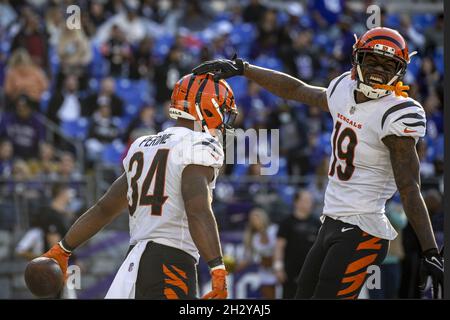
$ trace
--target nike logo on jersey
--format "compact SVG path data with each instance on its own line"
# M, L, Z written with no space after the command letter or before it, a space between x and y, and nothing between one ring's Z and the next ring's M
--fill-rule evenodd
M418 131L415 130L410 130L407 128L405 128L404 131L404 133L413 133Z
M353 227L347 228L343 227L341 230L341 232L344 232L354 229Z

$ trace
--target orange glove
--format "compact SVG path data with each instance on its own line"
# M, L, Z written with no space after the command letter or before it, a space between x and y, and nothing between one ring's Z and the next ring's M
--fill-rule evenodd
M226 299L228 295L227 290L226 276L228 275L227 271L224 269L216 269L211 272L212 282L212 291L211 291L202 297L202 299Z
M61 247L59 244L55 244L50 250L43 254L44 257L52 258L57 261L61 269L65 280L67 277L67 275L68 261L71 254L63 249Z

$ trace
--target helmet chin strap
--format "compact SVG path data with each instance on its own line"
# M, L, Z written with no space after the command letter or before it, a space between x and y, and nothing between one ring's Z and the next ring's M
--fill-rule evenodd
M208 126L207 128L206 121L204 119L202 114L198 103L195 103L196 112L200 121L201 121L202 125L204 131L209 133Z

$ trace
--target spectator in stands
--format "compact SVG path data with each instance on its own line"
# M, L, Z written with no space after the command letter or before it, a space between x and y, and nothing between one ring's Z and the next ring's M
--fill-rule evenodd
M223 22L213 36L210 50L213 57L214 58L232 57L236 50L236 49L231 42L230 33L232 29L232 25L226 22Z
M74 121L79 119L81 115L81 102L79 96L79 79L74 75L68 75L64 81L64 85L62 90L56 90L50 100L48 106L47 115L48 119L52 121L57 124L59 124L65 121Z
M5 78L4 89L5 94L8 100L6 105L11 105L13 101L17 99L22 93L28 96L33 107L36 111L39 102L43 93L48 87L48 81L47 77L41 68L33 62L30 56L26 50L21 48L13 52L9 60ZM6 109L11 110L11 107Z
M312 194L306 190L301 190L296 193L294 200L294 209L293 214L281 222L278 231L274 256L274 262L273 266L279 283L283 284L283 299L293 299L297 288L296 280L306 258L306 256L313 244L321 224L319 220L311 215L314 204L314 200Z
M40 25L39 16L33 12L32 8L28 6L24 6L21 11L22 25L20 31L15 37L11 45L12 49L23 48L29 53L33 62L39 67L48 72L48 46L47 35L45 31Z
M313 210L313 214L318 217L322 214L323 210L324 200L324 196L326 189L328 180L329 160L329 155L324 155L319 162L317 158L316 159L318 162L308 188L308 190L313 196L314 201L315 205ZM325 140L329 142L329 139Z
M149 37L144 37L140 42L136 49L133 52L131 59L130 74L130 78L133 79L152 78L153 75L154 61L152 53L153 49L153 39Z
M110 37L105 41L101 47L102 54L107 60L109 64L109 75L115 77L127 77L129 73L130 64L132 49L130 45L127 40L128 38L128 34L125 36L124 32L116 25L112 25L110 33Z
M52 173L50 177L52 181L65 183L69 185L73 193L73 197L67 209L70 213L75 213L79 211L86 203L86 194L83 194L83 188L82 179L85 172L80 172L80 171L76 164L74 156L71 152L66 151L61 154L58 163L58 170L56 173Z
M429 95L433 93L429 89L437 87L442 80L440 75L432 58L426 55L423 59L418 76L416 81L419 86L422 99Z
M444 14L442 11L436 18L434 26L428 27L425 32L425 55L432 55L435 51L439 50L443 50L444 42Z
M184 7L183 6L183 2L179 0L172 0L170 3L170 7L166 10L166 14L163 21L163 25L164 27L167 31L168 32L172 34L176 33L178 30L178 25L180 18L183 14Z
M420 139L418 143L417 144L417 151L420 163L420 174L422 178L429 178L434 176L435 174L435 169L434 164L430 161L427 153L428 149L427 141L424 139Z
M140 16L147 18L149 20L155 21L156 23L161 24L163 20L163 13L160 7L159 6L159 2L154 0L144 0L140 1L140 6L139 10Z
M1 192L2 198L6 200L6 202L11 201L18 201L26 205L26 201L40 197L41 185L32 181L32 176L29 168L26 161L19 159L14 159L12 170L12 174L7 177L2 191Z
M274 9L269 9L264 12L261 19L257 25L258 33L257 39L253 43L251 51L251 58L255 59L262 55L266 55L270 57L274 57L278 51L278 43L280 32L282 31L277 22L277 11Z
M184 2L184 7L183 14L178 22L178 27L184 27L188 29L193 32L201 31L208 27L211 20L210 15L206 7L206 2L201 1L197 0L193 0Z
M372 289L368 292L371 299L397 299L399 291L401 276L401 261L404 257L404 251L402 245L402 229L406 226L407 220L400 203L391 200L386 207L386 214L390 222L398 233L398 235L394 240L390 242L389 249L386 257L381 266L381 275L380 288L376 289Z
M437 188L433 188L428 190L424 199L427 205L427 207L430 212L431 220L433 229L437 235L438 246L441 246L444 238L444 217L445 219L443 200L443 194Z
M4 1L0 1L0 34L6 34L7 31L14 23L17 18L17 14L9 2L9 0L2 0Z
M262 18L267 9L261 2L260 0L250 0L248 5L244 8L243 13L243 19L245 22L252 23L258 23Z
M274 251L276 242L277 226L271 223L266 212L261 208L253 208L249 214L248 222L244 234L245 260L240 262L236 269L241 270L251 264L249 263L256 262L258 265L258 275L261 282L260 285L260 292L263 299L274 299L275 297L276 278L272 268Z
M13 148L12 143L8 140L0 140L0 179L2 178L6 178L10 177L12 173L13 163Z
M82 89L86 87L88 81L87 67L92 58L92 52L89 40L82 29L69 29L64 24L58 41L57 50L60 62L59 64L60 68L58 74L56 87L60 88L63 81L68 75L75 75L81 80L80 83L83 84Z
M270 121L268 126L271 128L278 128L280 131L280 154L286 157L288 164L288 171L289 175L302 175L307 173L310 167L309 160L307 126L307 120L296 112L289 105L280 105L276 111L275 109L269 117Z
M409 14L402 14L400 18L400 27L398 31L402 34L409 45L411 50L413 49L422 51L425 43L425 36L421 32L417 31L411 21L411 18Z
M67 232L67 226L72 219L66 209L71 199L71 189L66 185L57 183L52 186L52 196L49 205L42 208L38 213L31 217L31 229L29 229L19 242L16 248L16 254L28 260L31 260L40 255L61 240L62 236Z
M337 23L340 16L344 9L344 4L345 0L336 0L332 1L326 0L308 0L309 10L315 24L315 28L325 29Z
M39 144L45 139L45 129L41 122L37 118L36 114L32 109L29 98L25 95L21 95L16 102L15 112L12 112L5 114L0 123L0 138L4 138L8 139L12 142L14 150L14 154L17 158L21 158L26 160L37 157Z
M76 166L74 155L70 152L66 151L60 155L58 163L58 172L51 175L51 179L55 181L62 181L67 183L76 182L80 180L82 176L82 174Z
M308 81L313 81L313 79L317 77L317 71L320 67L320 50L313 43L313 34L311 30L304 30L304 31L297 33L292 40L292 47L286 47L283 61L288 72L294 76L297 76Z
M254 82L250 80L247 85L247 89L246 94L239 98L239 105L241 108L240 112L244 113L245 119L245 127L248 128L252 126L255 121L264 121L265 117L268 112L269 102L261 87Z
M29 261L41 255L45 252L45 234L43 229L41 225L41 217L35 216L30 223L30 229L28 229L19 241L15 249L16 255L25 259Z
M117 119L112 116L111 108L109 104L105 100L105 103L100 105L99 110L91 117L89 129L88 138L86 142L87 156L88 159L93 161L98 160L106 145L110 143L119 138L120 132L119 125Z
M155 117L156 111L153 105L147 104L142 107L139 114L136 118L132 120L127 129L124 135L124 139L123 139L125 143L131 143L138 137L145 135L155 134L159 131L159 127L155 121Z
M346 72L352 68L352 62L350 52L352 52L353 46L355 42L354 33L352 29L353 20L348 16L340 16L338 25L339 31L339 35L335 42L333 50L333 57L339 64L341 68L341 72Z
M105 42L113 28L119 30L122 34L126 35L126 39L132 44L136 44L140 41L145 37L146 31L144 23L141 17L138 15L139 3L137 0L130 0L128 1L122 2L125 10L121 10L116 14L107 20L98 30L97 37L100 42Z
M94 38L96 34L97 30L97 28L96 26L91 19L91 16L88 14L82 14L81 17L81 28L84 32L87 37L94 42L96 41ZM89 3L92 3L96 1L94 1L89 1ZM106 19L106 14L105 17Z
M46 29L49 35L49 39L48 40L49 44L53 47L57 47L60 39L61 33L66 26L66 23L63 15L63 11L61 9L58 5L52 5L46 10L45 19L45 23Z
M106 77L101 81L100 90L98 93L94 93L86 98L82 103L82 115L86 117L90 117L94 112L98 111L101 105L108 104L111 108L112 116L117 117L121 117L123 114L124 102L116 93L115 83L113 77Z
M89 5L89 16L90 20L95 27L96 28L100 27L106 20L107 16L107 13L105 12L104 3L101 1L91 1Z
M58 164L56 160L55 153L55 149L53 145L46 142L42 142L39 147L39 158L30 160L28 164L32 175L37 176L41 178L46 178L50 177L58 171Z
M173 45L170 49L164 62L155 68L155 76L154 76L156 88L156 94L155 98L158 104L163 104L165 101L170 100L170 96L174 85L184 74L190 73L190 71L187 67L183 65L182 61L183 55L183 51L181 47L177 45Z

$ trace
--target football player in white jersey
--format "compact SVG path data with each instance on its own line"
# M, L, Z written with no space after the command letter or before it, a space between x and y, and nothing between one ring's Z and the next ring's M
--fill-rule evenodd
M177 120L174 126L154 135L140 137L132 144L123 162L125 172L115 181L103 197L76 221L62 241L43 255L56 259L66 274L68 258L74 249L92 237L128 207L130 232L130 249L105 298L170 299L197 298L196 266L200 254L210 267L212 279L212 290L204 298L222 299L227 297L226 272L223 261L217 226L211 206L213 188L224 159L224 152L218 138L231 128L237 113L232 90L224 80L214 80L210 74L196 76L191 74L179 79L174 88L171 99L170 116Z
M410 59L407 45L403 37L396 31L388 28L378 27L368 31L357 40L353 48L353 69L332 80L328 88L311 86L286 74L252 65L240 59L227 60L223 59L203 63L193 70L194 74L213 72L216 79L224 79L237 75L243 75L280 97L299 101L331 113L334 124L334 128L331 141L332 151L321 229L300 273L296 298L325 298L356 299L366 278L368 266L381 264L386 255L389 241L397 235L384 214L386 201L398 190L406 214L418 237L423 251L422 272L432 277L434 296L438 292L443 280L443 258L438 250L428 213L420 191L419 161L416 150L417 140L425 135L426 122L424 109L416 100L407 97L407 87L401 82Z

